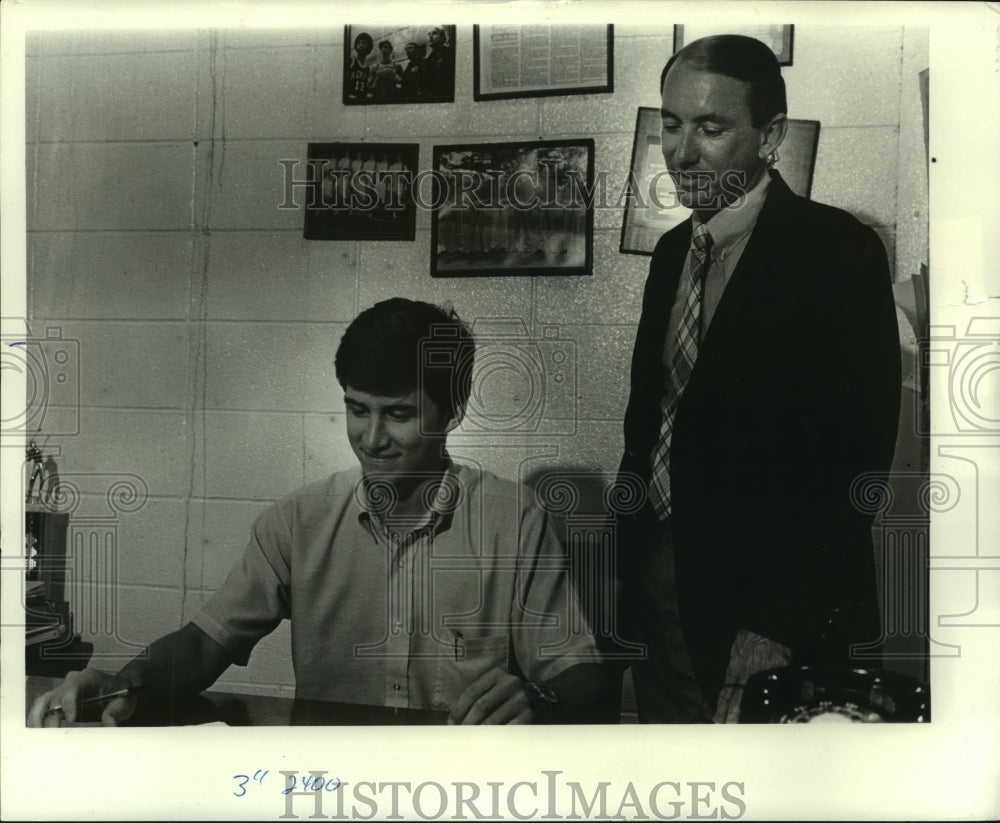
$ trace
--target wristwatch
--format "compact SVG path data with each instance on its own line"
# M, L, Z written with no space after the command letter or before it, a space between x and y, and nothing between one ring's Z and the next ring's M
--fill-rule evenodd
M532 682L524 682L524 684L530 704L535 714L543 717L545 723L551 723L552 717L552 707L556 705L558 701L554 690L544 683Z

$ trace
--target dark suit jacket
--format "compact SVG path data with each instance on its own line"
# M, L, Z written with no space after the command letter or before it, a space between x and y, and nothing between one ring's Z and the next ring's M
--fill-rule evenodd
M735 631L743 627L789 646L801 661L843 653L850 643L879 639L870 517L851 504L851 482L864 472L889 470L896 436L900 388L900 355L895 310L885 249L875 233L846 212L797 197L775 172L756 226L701 343L698 358L676 415L670 462L679 605L693 666L706 697L713 699L721 684ZM662 359L668 318L691 239L690 219L661 237L651 261L631 367L631 393L625 419L625 453L620 469L648 481L650 455L659 436L664 370ZM638 517L619 521L622 570L627 586L633 560L649 538Z

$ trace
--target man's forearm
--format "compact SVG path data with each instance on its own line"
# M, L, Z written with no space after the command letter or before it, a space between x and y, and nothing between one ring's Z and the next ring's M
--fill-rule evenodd
M123 667L117 676L132 685L141 685L154 691L180 697L194 695L211 686L230 664L231 660L225 650L191 622L184 627L153 642L146 650Z

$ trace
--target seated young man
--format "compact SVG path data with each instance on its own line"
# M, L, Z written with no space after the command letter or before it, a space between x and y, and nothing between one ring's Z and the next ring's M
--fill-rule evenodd
M231 664L245 665L255 644L287 618L292 621L292 654L298 698L442 710L453 723L513 723L592 720L605 710L612 686L569 584L566 557L543 512L527 499L524 488L479 469L451 461L445 447L447 434L460 424L470 392L474 345L470 331L455 314L429 304L395 298L363 311L346 329L335 358L336 377L344 390L348 440L360 465L304 487L270 506L256 519L246 551L220 589L187 626L156 641L115 675L90 668L69 674L62 685L34 701L28 725L54 725L75 719L80 699L138 685L151 688L139 700L194 694L209 687ZM101 720L110 726L125 721L135 712L136 696L110 701Z

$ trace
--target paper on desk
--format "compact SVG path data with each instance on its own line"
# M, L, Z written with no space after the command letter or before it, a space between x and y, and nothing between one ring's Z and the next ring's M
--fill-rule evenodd
M93 727L102 728L103 724L99 721L89 722L74 722L70 723L65 721L61 721L60 728L89 728ZM228 724L223 721L212 721L200 724L192 724L196 726L217 726L228 727Z

